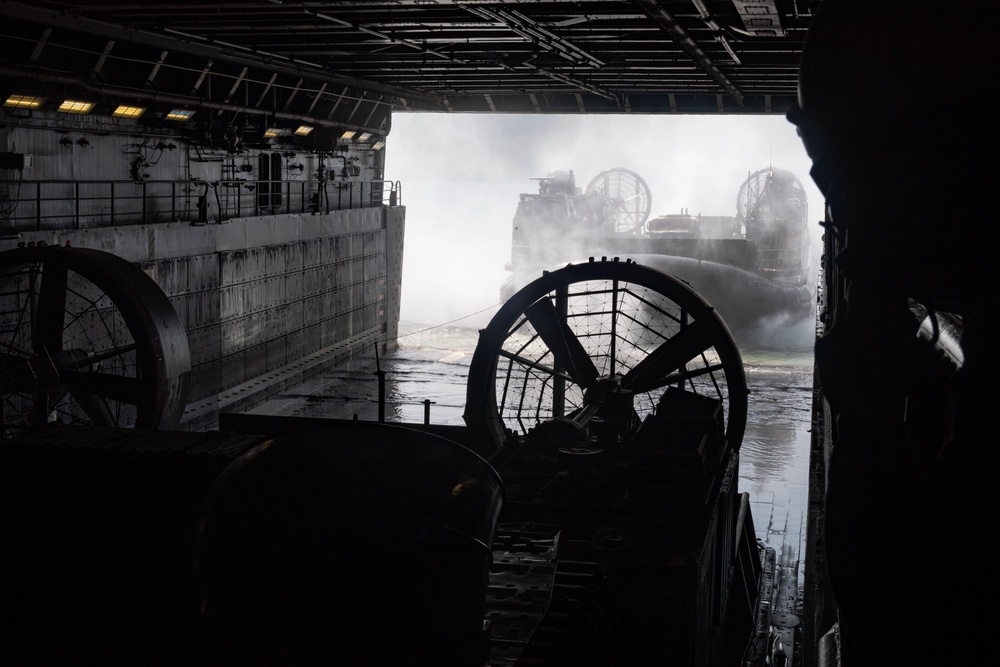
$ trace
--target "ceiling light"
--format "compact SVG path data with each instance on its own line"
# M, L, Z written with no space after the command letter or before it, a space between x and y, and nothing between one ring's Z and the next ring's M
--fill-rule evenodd
M354 138L357 132L350 130L345 130L341 135L340 139L350 140Z
M127 118L138 118L144 113L146 109L142 107L124 105L120 105L112 112L112 116Z
M165 115L165 119L179 121L189 121L196 111L193 110L173 109Z
M36 96L13 94L7 98L3 104L3 106L19 108L35 109L39 108L46 98Z
M263 134L264 138L275 138L281 135L281 130L277 128L267 128Z
M373 144L371 148L375 150L379 150L383 148L385 146L385 142L383 141L378 141Z
M358 141L367 141L372 135L368 132L364 132L358 137Z
M306 136L313 131L314 127L306 125L300 125L294 132L295 135L302 136Z
M94 103L70 100L64 100L57 110L59 112L77 114L88 114L94 106Z

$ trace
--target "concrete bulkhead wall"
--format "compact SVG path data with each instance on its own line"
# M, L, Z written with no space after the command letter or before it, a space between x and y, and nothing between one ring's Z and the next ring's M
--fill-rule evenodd
M136 263L166 292L186 327L191 346L192 372L189 402L181 427L196 431L216 426L219 412L245 410L323 370L377 344L382 352L394 347L398 329L405 208L379 207L336 211L320 215L294 214L235 219L226 223L197 226L180 223L24 233L19 240L106 250ZM2 250L15 244L5 240Z

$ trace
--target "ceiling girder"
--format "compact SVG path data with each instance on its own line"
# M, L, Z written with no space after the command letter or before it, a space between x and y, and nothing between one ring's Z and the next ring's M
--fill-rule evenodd
M0 77L23 78L30 76L42 82L57 84L96 94L181 105L185 105L190 102L190 98L161 92L140 90L130 88L124 89L110 85L89 82L78 77L35 70L30 72L0 64ZM339 120L335 121L312 117L296 113L279 112L244 105L219 103L209 100L202 100L199 105L204 108L215 110L266 116L321 126L365 131L376 129Z
M198 78L194 84L190 94L193 98L197 96L201 86L208 76L214 63L213 61L209 60L206 63Z
M326 13L303 10L306 13L347 28L355 29L362 33L370 35L389 43L402 45L416 50L422 53L433 56L456 63L463 63L463 61L454 58L448 54L433 49L429 49L409 40L401 39L397 39L392 36L375 30L362 25L356 25L344 20L338 19ZM405 95L397 95L401 97L405 97Z
M146 86L151 88L154 84L154 81L159 71L166 59L169 52L165 50L161 52L159 58L151 69L146 81Z
M109 40L106 45L104 50L101 54L92 71L91 76L93 78L99 78L101 70L115 44L115 40Z
M278 74L275 72L264 86L263 90L255 106L259 108L262 107L263 103L266 98L268 94L272 89Z
M742 107L744 103L743 95L711 60L671 15L666 12L657 0L636 0L663 29L667 31L677 42L711 77L718 84Z
M214 44L206 37L181 33L168 29L163 30L170 35L106 23L92 19L52 11L17 2L2 2L0 6L0 16L28 20L46 25L84 32L110 38L136 42L148 47L157 47L212 59L219 59L241 65L249 65L275 72L303 76L317 81L347 85L355 89L386 93L393 96L410 97L423 95L372 82L362 81L329 72L311 63L296 62L278 54L262 53L234 44Z
M599 68L605 65L602 61L566 40L540 26L530 19L517 11L474 7L466 7L467 10L483 18L500 23L526 40L547 50L553 51L572 63L587 66L593 68Z
M5 63L23 79L32 79L31 68L70 80L90 80L89 63L98 62L100 91L137 97L136 91L156 91L161 98L207 107L254 107L257 114L275 113L324 119L328 124L377 124L391 109L507 113L782 113L795 99L798 60L808 20L820 0L352 0L334 2L237 0L225 3L188 0L114 3L65 0L6 0L0 4L0 35L22 55Z
M229 103L236 92L244 81L246 77L249 68L244 67L240 74L234 81L233 85L230 90L225 99L225 103Z
M51 27L46 27L43 31L41 36L37 42L35 47L30 57L31 62L37 62L53 31Z

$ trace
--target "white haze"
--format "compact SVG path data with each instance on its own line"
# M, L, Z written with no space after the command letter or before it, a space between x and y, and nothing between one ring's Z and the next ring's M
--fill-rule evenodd
M385 159L385 179L401 182L406 219L401 315L404 321L433 325L459 320L455 326L484 327L498 304L505 263L510 259L511 224L520 193L537 193L537 181L529 180L557 170L574 170L577 186L583 188L601 171L619 166L637 172L651 188L652 216L688 209L689 214L735 215L737 190L748 174L769 165L793 171L806 188L813 239L814 267L818 265L823 199L808 174L811 163L792 125L782 116L492 115L395 113Z

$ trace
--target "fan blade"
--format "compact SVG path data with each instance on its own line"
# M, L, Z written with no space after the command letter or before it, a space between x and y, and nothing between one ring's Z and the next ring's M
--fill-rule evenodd
M137 406L142 401L145 388L142 382L135 378L110 374L79 371L64 370L60 372L60 379L70 386L76 396L80 391L93 394L99 397Z
M713 337L705 319L696 321L663 343L626 373L622 380L622 386L637 393L651 391L671 383L668 374L677 370L713 345Z
M61 351L66 302L67 282L67 267L60 262L52 261L44 265L40 282L37 305L33 319L32 338L32 346L34 353L39 354L46 351L51 355Z
M563 371L556 370L538 362L501 349L498 353L498 358L503 358L508 359L522 366L527 369L535 369L546 375L572 382L576 382L573 378Z
M0 352L0 394L8 394L29 391L33 385L34 376L27 359L16 355Z
M111 427L117 426L116 421L111 412L105 400L101 397L95 394L76 388L71 387L69 391L80 407L95 425Z
M557 370L563 370L581 387L588 388L596 382L599 376L597 368L579 340L560 317L550 299L546 297L532 304L525 312L529 321L553 354Z
M54 404L51 400L50 395L44 392L36 391L33 395L31 407L27 416L27 424L34 426L41 426L48 423L48 418Z

